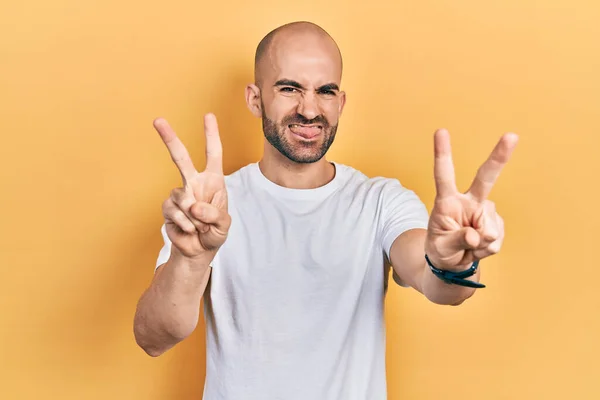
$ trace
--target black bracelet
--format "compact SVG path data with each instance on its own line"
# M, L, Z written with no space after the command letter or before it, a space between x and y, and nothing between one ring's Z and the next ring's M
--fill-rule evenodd
M434 266L431 262L427 255L425 255L425 259L433 274L445 282L451 284L476 288L485 288L485 285L480 283L464 279L473 275L474 275L477 270L479 264L479 260L477 260L472 264L470 268L464 271L459 272L455 272L444 270L439 269Z

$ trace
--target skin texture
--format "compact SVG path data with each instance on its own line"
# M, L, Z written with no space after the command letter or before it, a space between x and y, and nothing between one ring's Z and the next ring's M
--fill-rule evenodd
M258 45L255 60L255 82L245 87L245 98L250 112L262 121L264 136L264 152L259 164L262 173L273 182L281 186L298 189L317 188L330 182L336 174L334 165L326 160L326 153L335 140L338 126L346 100L346 94L341 88L343 63L340 51L334 40L321 28L309 22L297 22L282 26L269 33ZM192 333L198 322L200 301L209 282L211 271L210 263L227 236L231 221L223 172L222 149L216 117L207 113L204 121L207 166L201 172L195 168L184 145L164 118L155 119L154 125L182 177L182 186L173 190L163 204L166 232L172 243L170 260L158 268L150 285L140 298L134 320L134 332L137 343L150 355L159 356ZM396 280L415 288L436 304L458 305L474 294L475 289L446 284L431 273L423 258L426 253L437 268L456 271L465 270L476 259L486 258L499 252L504 236L504 222L488 197L494 184L515 148L518 137L514 134L505 134L477 173L472 185L465 193L459 192L455 184L449 134L445 129L438 129L434 135L434 177L436 196L428 229L415 229L405 232L396 239L390 251L390 259ZM478 281L480 271L469 279Z

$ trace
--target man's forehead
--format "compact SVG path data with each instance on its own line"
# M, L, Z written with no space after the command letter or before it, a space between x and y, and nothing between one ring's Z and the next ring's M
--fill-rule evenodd
M307 86L329 83L335 83L339 85L341 80L342 64L341 55L336 43L322 28L316 28L310 24L291 24L267 36L257 49L257 61L255 75L257 83L261 85L265 84L269 86L282 79L301 81Z
M283 79L291 79L308 85L312 84L327 83L339 83L341 79L341 61L339 55L335 50L327 46L303 45L297 42L286 46L273 46L265 58L263 66L266 80L274 82Z

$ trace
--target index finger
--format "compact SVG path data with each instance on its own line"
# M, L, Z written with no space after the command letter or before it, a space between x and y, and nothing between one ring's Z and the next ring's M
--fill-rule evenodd
M486 161L480 167L475 178L468 191L474 198L480 201L484 201L489 195L493 187L503 168L507 163L518 142L518 136L513 133L507 133L501 138Z
M448 131L444 129L440 129L435 132L434 139L434 176L437 194L440 197L444 197L455 194L457 190L455 182L455 176L454 167L452 159L450 140Z
M187 150L176 134L165 119L161 118L157 118L153 124L163 141L167 147L172 159L180 172L185 185L197 172Z
M216 116L209 112L204 119L204 126L206 138L206 170L214 173L223 174L222 145L220 138Z

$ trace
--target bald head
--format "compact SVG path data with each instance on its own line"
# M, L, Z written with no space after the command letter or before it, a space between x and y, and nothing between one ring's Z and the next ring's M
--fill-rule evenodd
M314 23L302 21L285 24L268 33L260 42L257 47L255 55L255 81L258 86L262 85L264 75L277 66L281 62L280 58L288 56L295 50L302 50L307 53L306 50L311 49L324 53L326 57L330 57L331 62L339 71L341 77L342 65L342 58L340 50L333 38L322 28Z

